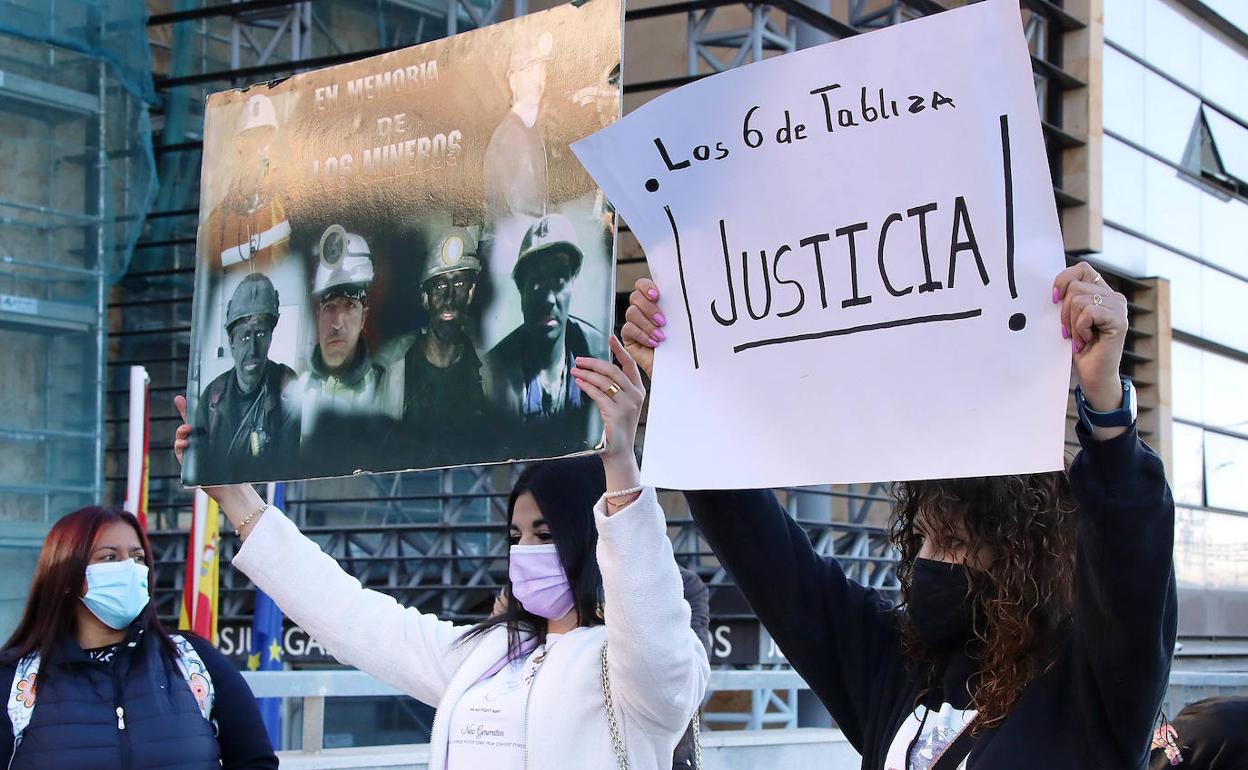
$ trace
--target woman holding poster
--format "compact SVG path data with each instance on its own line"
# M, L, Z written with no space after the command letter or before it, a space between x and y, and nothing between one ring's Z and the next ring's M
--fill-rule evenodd
M456 626L363 587L278 510L265 504L249 484L207 488L244 541L233 563L341 662L352 665L437 708L431 739L430 768L456 770L486 767L502 770L670 766L673 750L700 703L710 673L705 649L690 627L690 613L654 489L640 487L633 445L645 392L638 367L616 338L609 343L623 367L594 359L578 359L572 373L583 392L597 405L605 425L607 449L600 455L530 465L511 493L508 515L512 543L500 612L474 627ZM174 446L179 457L190 444L188 425L180 426Z
M836 561L818 556L802 528L788 516L770 491L708 491L687 493L690 508L703 533L787 658L819 696L863 759L863 770L1018 770L1138 768L1147 760L1151 731L1165 691L1176 632L1177 604L1172 566L1173 504L1161 461L1137 436L1133 387L1118 376L1127 328L1126 298L1110 289L1092 267L1083 262L1058 274L1052 301L1061 305L1062 335L1073 340L1081 450L1066 473L904 482L897 485L891 537L902 555L897 570L904 605L896 607L878 592L848 579ZM643 369L651 370L654 349L665 339L657 286L643 278L632 295L623 336Z

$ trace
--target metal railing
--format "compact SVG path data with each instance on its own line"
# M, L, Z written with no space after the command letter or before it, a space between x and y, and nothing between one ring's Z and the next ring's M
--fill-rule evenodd
M403 693L363 672L355 670L318 670L304 671L244 672L243 676L257 698L275 697L302 699L302 750L305 754L323 751L325 703L326 698L372 696L403 696ZM1183 671L1172 673L1163 706L1164 713L1173 717L1185 704L1216 695L1233 695L1248 696L1248 672L1224 672ZM740 670L716 670L711 672L706 698L717 692L802 690L809 689L805 681L793 670L744 671Z

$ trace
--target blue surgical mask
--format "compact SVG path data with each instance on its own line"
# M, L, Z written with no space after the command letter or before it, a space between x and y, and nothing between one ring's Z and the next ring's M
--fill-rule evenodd
M127 629L149 603L148 578L148 566L130 559L122 561L91 564L86 569L87 592L82 598L83 603L102 623L115 630Z

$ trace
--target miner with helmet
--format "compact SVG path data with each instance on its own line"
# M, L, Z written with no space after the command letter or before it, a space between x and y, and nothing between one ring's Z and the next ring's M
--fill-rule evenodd
M494 231L499 221L512 216L535 218L545 215L548 198L548 161L546 145L539 117L546 81L547 66L552 57L553 36L547 31L532 37L517 39L510 53L507 74L507 81L511 96L511 108L493 132L484 157L484 183L486 210L486 239L495 237Z
M289 252L291 227L280 196L282 184L276 177L272 160L274 142L278 132L277 113L273 102L267 95L256 93L248 97L238 117L231 143L233 152L228 167L232 175L224 197L214 208L201 226L199 239L202 263L227 272L234 270L241 272L268 271Z
M368 294L374 279L374 269L370 248L363 237L335 224L324 230L318 246L319 260L312 289L313 309L316 320L317 343L310 358L309 367L300 377L298 390L302 411L302 432L305 449L324 440L333 441L359 433L360 422L351 427L349 419L397 415L397 404L391 405L387 396L386 371L370 354L363 335L368 315Z
M226 309L225 324L234 367L214 379L201 394L195 421L199 441L197 477L207 483L250 480L269 480L282 477L284 467L296 454L299 442L298 414L284 397L285 390L296 379L292 368L268 358L273 333L280 313L278 292L269 278L261 273L248 273L235 288Z
M571 220L560 214L550 214L533 223L524 237L512 277L520 296L523 320L520 326L497 344L486 356L486 392L491 402L528 422L558 420L579 436L588 428L592 402L581 392L570 372L577 356L603 357L608 349L605 335L593 325L570 314L573 283L584 260Z
M431 426L463 425L481 417L486 412L480 360L469 332L468 310L474 296L482 266L477 252L478 242L469 229L449 226L439 233L426 257L421 276L421 303L428 317L427 325L415 333L404 336L388 347L388 359L402 358L401 379L404 424L417 428L410 438L424 442L429 438ZM459 434L460 444L470 439L466 434Z

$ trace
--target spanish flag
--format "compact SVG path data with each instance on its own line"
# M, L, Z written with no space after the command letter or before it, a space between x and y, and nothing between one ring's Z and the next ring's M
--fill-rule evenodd
M192 512L192 523L189 535L181 612L179 622L179 629L188 630L210 641L216 646L218 642L219 547L219 528L220 514L218 506L201 490L196 490Z

